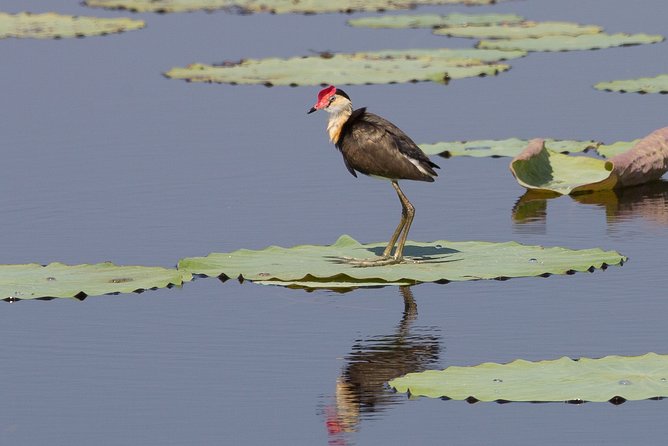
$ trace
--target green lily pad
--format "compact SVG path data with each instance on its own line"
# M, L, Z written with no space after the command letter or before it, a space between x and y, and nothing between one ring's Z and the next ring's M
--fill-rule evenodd
M145 21L125 18L104 18L73 16L52 13L34 14L25 12L16 14L9 14L0 12L0 39L7 38L28 38L47 39L101 35L116 33L143 28L145 25Z
M362 52L350 54L340 54L340 56L366 60L391 59L407 60L418 59L445 61L460 65L484 63L488 63L509 60L526 56L528 52L522 51L512 51L488 50L465 48L432 48L426 49L412 49L398 50L394 49Z
M446 15L428 14L404 15L384 15L376 17L364 17L350 20L346 23L354 27L385 28L432 28L458 26L459 27L466 26L500 24L509 24L524 21L523 17L513 14L468 14L455 13Z
M72 297L81 298L91 295L137 292L149 289L180 285L191 280L192 276L189 272L157 267L129 266L118 266L108 262L96 264L68 265L60 263L54 263L44 266L38 264L0 265L0 299L15 300L43 298Z
M155 12L162 13L185 12L200 10L210 11L219 9L223 9L248 13L264 12L277 13L328 13L339 12L348 13L356 11L372 11L410 9L420 5L444 5L451 4L486 5L494 3L498 0L351 0L301 0L297 1L293 0L85 0L83 4L87 6L111 9L122 9L134 12Z
M228 253L212 253L205 257L186 258L179 261L178 268L191 273L224 278L238 278L262 283L289 286L306 286L316 288L329 288L359 286L402 285L430 282L462 281L562 274L578 271L591 271L611 265L621 264L627 259L616 252L597 249L575 250L556 247L527 246L512 242L505 243L436 241L431 243L407 242L404 253L408 259L416 260L421 263L408 262L395 265L372 267L358 267L347 262L345 258L372 258L380 254L385 247L384 243L362 244L344 234L331 246L302 245L289 248L274 246L258 251L244 249Z
M632 141L621 141L609 144L601 144L596 148L596 152L601 156L607 158L611 158L622 153L624 153L632 149L641 139L637 139Z
M591 190L612 189L616 183L616 178L610 176L614 166L608 161L581 156L575 157L561 154L546 148L541 139L531 141L528 147L520 154L512 160L510 167L511 171L519 183L526 188L534 190L564 194L576 193L585 190Z
M235 63L227 63L218 66L202 64L194 64L184 68L174 68L165 73L166 77L194 82L212 82L238 84L297 85L395 83L402 82L423 81L446 82L452 79L496 74L509 69L509 65L486 63L490 61L525 56L525 52L514 52L504 55L502 50L489 52L469 49L438 49L434 50L392 50L347 54L324 54L320 56L299 57L287 59L271 58L255 60L245 60Z
M435 30L433 34L457 37L483 38L490 39L500 39L537 38L545 36L575 36L600 33L603 28L599 26L585 25L568 22L543 22L526 21L518 23L493 25L486 25L488 24L469 26L470 25L458 26L451 26Z
M562 51L583 50L600 49L613 47L657 43L663 41L664 37L660 35L634 34L632 35L619 33L617 34L610 34L601 33L597 34L590 34L575 36L546 36L538 38L514 39L488 40L483 40L478 43L477 47L483 49L515 50L532 51Z
M400 392L408 392L412 396L424 396L432 398L447 398L455 400L512 402L611 402L618 404L627 400L639 400L668 397L668 355L648 354L633 357L609 356L599 359L581 358L575 361L565 356L559 359L536 362L517 360L507 364L485 363L471 367L452 366L440 371L433 370L408 374L390 381L388 385Z
M594 88L601 90L620 92L653 93L668 94L668 74L664 74L654 77L643 78L624 80L618 80L614 81L597 83Z
M447 142L440 142L432 144L421 144L420 147L427 155L440 155L446 157L459 156L482 157L515 157L525 149L530 141L516 138L502 140L482 140ZM549 139L544 141L548 148L556 152L563 153L568 153L583 152L597 147L599 143L592 141L558 140Z

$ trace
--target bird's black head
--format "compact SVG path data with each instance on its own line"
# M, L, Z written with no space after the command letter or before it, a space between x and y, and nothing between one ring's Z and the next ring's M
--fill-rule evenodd
M346 99L350 100L350 97L342 90L338 88L336 88L335 93L337 95L345 97Z

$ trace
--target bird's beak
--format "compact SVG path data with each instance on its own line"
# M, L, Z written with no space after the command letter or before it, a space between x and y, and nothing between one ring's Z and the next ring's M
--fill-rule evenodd
M310 114L318 110L316 108L315 106L313 107L311 107L309 111L308 110L307 114Z

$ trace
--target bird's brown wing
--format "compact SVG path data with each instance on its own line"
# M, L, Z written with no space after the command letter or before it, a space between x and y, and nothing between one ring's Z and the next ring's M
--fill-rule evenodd
M346 166L351 173L357 171L367 175L378 176L394 180L407 179L425 181L433 181L432 177L437 175L433 168L438 168L406 134L393 124L385 119L374 114L368 113L362 108L354 112L342 130L341 136L337 144L343 155Z

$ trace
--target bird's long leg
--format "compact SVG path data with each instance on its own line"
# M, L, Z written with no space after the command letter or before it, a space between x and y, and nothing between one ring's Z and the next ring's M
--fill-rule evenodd
M407 239L408 233L415 215L415 209L403 192L401 190L397 182L393 180L392 184L396 191L402 204L402 220L404 220L403 231L400 238L393 258L397 263L402 261L403 257L403 250Z
M347 263L362 267L381 266L401 263L403 260L403 251L407 236L415 214L415 208L410 202L401 190L397 182L393 180L392 184L396 191L402 206L402 214L401 219L381 257L374 259L360 259L346 258ZM391 255L392 250L398 238L399 240L394 256Z
M402 193L398 186L398 184L396 181L392 181L393 186L397 192L400 201L402 205L402 212L400 221L383 253L382 257L389 258L396 243L401 233L405 226L407 218L407 209L402 199Z

